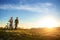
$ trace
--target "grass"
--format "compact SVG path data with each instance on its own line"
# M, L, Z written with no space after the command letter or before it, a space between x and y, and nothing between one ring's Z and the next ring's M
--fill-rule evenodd
M46 35L50 32L46 33L42 30L44 29L25 29L13 30L2 30L1 28L0 33L0 40L60 40L60 30L55 31L55 32L48 35Z

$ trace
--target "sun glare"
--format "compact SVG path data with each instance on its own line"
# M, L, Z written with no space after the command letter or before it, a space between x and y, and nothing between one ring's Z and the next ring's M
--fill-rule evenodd
M57 27L58 25L58 24L57 20L50 16L45 16L47 17L42 18L42 21L41 19L39 23L40 27L44 27L48 28Z

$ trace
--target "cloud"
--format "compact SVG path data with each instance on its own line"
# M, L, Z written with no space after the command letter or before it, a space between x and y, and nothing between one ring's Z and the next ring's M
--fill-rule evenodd
M9 5L11 4L7 5L0 5L0 9L4 9L4 10L8 9L15 10L25 10L38 13L49 14L53 14L53 15L57 14L58 15L56 11L55 5L54 5L51 3L35 3L37 4L33 4L27 5L29 4L21 5L23 4L19 5Z

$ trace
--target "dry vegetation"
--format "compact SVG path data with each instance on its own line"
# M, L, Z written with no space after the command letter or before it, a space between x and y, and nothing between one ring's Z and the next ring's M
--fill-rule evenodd
M24 29L12 30L8 30L2 29L4 30L0 29L0 40L60 40L60 28L54 28L53 32L52 30L51 32L52 29L49 29L49 30L42 28L44 29L38 29L40 28L36 29Z

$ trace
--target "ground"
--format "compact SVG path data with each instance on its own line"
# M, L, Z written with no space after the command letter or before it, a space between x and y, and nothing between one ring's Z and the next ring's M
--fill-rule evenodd
M47 30L49 29L36 28L38 29L23 29L11 30L0 29L0 40L60 40L60 28L54 28L53 32L52 29Z

